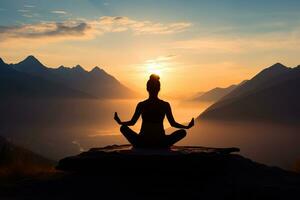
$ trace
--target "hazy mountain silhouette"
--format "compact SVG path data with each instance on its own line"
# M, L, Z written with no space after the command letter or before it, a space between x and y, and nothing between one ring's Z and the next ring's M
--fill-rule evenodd
M236 85L232 85L225 88L223 88L217 87L206 92L201 92L196 95L196 96L191 99L193 101L210 102L215 102L217 101L232 91L238 86Z
M45 79L65 85L75 90L78 90L96 97L101 98L123 98L132 97L136 95L135 93L123 85L115 78L107 73L102 69L98 67L93 68L91 71L87 71L79 65L71 68L61 66L57 68L49 68L45 66L40 62L33 56L28 56L27 58L19 63L10 65L15 69L20 72L27 73L31 75L37 76Z
M0 176L19 176L32 175L43 171L47 171L51 169L55 162L48 159L31 151L17 145L13 144L2 137L0 137Z
M16 70L9 65L3 62L2 58L0 61L0 96L8 98L13 97L31 97L54 98L93 98L92 96L80 91L75 90L59 83L53 82L39 77L33 76L29 74L20 72ZM27 66L27 63L32 63L31 67L27 69L33 71L42 69L39 65L40 63L32 57L28 57L24 62L21 62L20 66Z
M300 87L300 67L289 68L279 63L277 63L268 68L264 69L250 80L241 85L227 95L211 106L198 117L202 118L223 119L249 119L258 120L262 119L269 120L276 120L284 122L300 121L300 93L298 92Z
M17 64L11 66L18 71L20 71L28 73L34 73L32 74L38 73L42 73L46 72L47 68L38 60L33 56L31 55L25 59Z

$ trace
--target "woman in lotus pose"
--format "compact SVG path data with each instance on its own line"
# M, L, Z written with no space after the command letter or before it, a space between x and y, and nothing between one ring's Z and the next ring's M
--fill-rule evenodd
M130 121L121 121L116 112L114 118L117 123L121 126L120 131L132 145L136 148L168 148L186 136L186 129L191 128L194 124L194 117L191 121L187 126L177 123L174 119L171 109L170 104L158 98L158 94L160 90L160 85L159 76L152 74L149 79L147 83L147 90L149 94L149 98L146 100L138 103L134 115ZM164 130L163 121L165 116L166 116L171 126L180 129L167 136ZM134 125L138 119L141 114L142 118L142 124L140 134L138 134L128 127Z

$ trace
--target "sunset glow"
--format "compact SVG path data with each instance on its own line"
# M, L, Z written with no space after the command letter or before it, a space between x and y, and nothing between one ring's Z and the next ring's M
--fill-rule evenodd
M163 66L159 63L148 63L146 66L147 70L147 74L155 74L161 77L163 73Z
M296 8L300 6L298 1L292 1L283 5L263 3L259 1L244 2L192 1L188 3L184 1L165 1L161 2L149 1L121 1L67 0L56 2L28 0L26 4L16 0L1 2L0 9L0 40L1 56L7 63L15 63L21 61L28 55L34 54L46 66L57 67L61 65L72 66L79 64L87 70L91 70L94 66L99 66L125 84L140 92L144 89L144 84L149 74L154 73L160 75L165 85L164 92L170 95L178 94L185 96L211 89L216 86L223 87L238 83L254 75L259 71L277 62L293 67L299 64L298 56L300 49L299 24L298 19L300 14ZM189 84L189 88L183 87Z
M300 43L300 0L90 0L0 0L0 199L66 199L118 199L207 199L211 200L228 199L238 200L257 199L300 199Z

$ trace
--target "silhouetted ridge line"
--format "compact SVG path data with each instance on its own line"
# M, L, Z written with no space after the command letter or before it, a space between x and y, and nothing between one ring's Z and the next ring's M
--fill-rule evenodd
M78 65L77 65L71 69L74 69L72 70L82 73L87 72L82 66Z
M89 72L94 73L103 73L104 70L99 68L98 66L95 67Z
M5 63L1 57L0 60L0 65L4 65Z
M90 95L99 98L124 98L135 97L136 93L132 91L119 82L116 78L107 73L102 69L96 67L90 71L86 71L82 66L78 65L74 67L69 68L62 65L57 68L49 68L45 66L33 56L28 56L26 59L16 64L9 65L14 69L20 72L35 76L53 82L63 85L67 87Z
M263 120L283 122L300 122L300 106L298 102L300 102L300 95L298 91L300 87L300 71L298 67L294 68L289 68L279 63L277 63L263 70L247 82L240 86L211 106L200 115L199 118L206 119L237 120Z
M206 92L203 92L197 95L193 98L192 97L192 101L196 101L211 102L215 102L222 98L222 97L226 95L236 88L238 86L236 85L232 85L224 88L220 87L217 87Z

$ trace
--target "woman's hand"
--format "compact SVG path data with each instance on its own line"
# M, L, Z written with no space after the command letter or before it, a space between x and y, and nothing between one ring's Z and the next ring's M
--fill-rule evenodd
M192 118L192 119L188 125L187 128L188 129L194 126L194 118Z
M121 121L116 111L114 114L114 120L119 124L121 124Z

